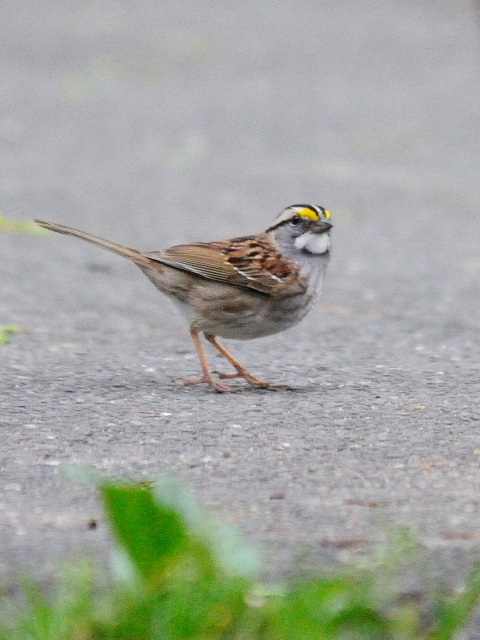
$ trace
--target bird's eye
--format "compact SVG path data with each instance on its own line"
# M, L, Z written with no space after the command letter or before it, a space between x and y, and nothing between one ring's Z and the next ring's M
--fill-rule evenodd
M293 226L297 226L300 222L300 216L296 215L294 215L291 219L290 224Z

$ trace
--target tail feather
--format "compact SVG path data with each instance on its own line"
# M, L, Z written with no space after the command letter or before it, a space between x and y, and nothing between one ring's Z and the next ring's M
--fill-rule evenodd
M75 237L127 258L139 265L144 265L152 262L145 255L140 252L125 246L109 241L88 233L81 231L60 224L34 219L35 223L46 229Z

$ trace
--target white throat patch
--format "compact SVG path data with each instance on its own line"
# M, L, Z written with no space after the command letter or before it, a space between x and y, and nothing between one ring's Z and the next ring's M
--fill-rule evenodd
M330 239L328 233L318 234L317 233L305 232L305 233L296 238L294 242L295 247L300 250L304 249L310 253L319 255L327 252L330 248Z

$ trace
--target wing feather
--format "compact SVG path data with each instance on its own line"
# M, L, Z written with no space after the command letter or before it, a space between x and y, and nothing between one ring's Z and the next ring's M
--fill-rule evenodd
M221 242L213 242L174 246L161 252L153 252L144 254L149 258L172 267L196 274L210 280L253 290L272 295L291 295L305 292L305 284L302 278L298 278L298 268L292 261L281 256L263 233L259 236L243 237Z

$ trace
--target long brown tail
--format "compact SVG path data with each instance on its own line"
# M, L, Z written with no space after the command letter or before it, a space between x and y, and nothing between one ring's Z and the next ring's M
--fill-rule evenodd
M93 244L129 259L140 265L151 263L150 259L140 252L135 250L101 238L85 232L81 231L59 224L35 219L36 224L49 230L75 237Z

